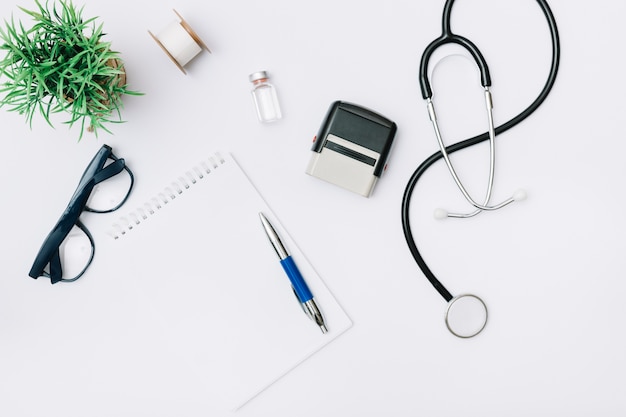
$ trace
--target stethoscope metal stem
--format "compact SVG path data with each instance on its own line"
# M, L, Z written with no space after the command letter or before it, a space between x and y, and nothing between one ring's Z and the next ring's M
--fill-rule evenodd
M485 101L488 119L490 151L489 173L488 184L483 204L481 204L475 201L464 186L459 177L451 161L442 138L433 102L431 98L426 99L429 116L432 123L443 158L457 186L467 201L477 209L469 213L446 213L447 217L462 218L472 217L484 210L498 210L516 200L512 197L496 205L489 205L493 188L495 168L495 129L493 117L493 103L491 94L488 87L484 87L484 91Z

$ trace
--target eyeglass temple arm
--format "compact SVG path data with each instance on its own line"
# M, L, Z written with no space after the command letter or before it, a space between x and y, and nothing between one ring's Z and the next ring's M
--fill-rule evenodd
M108 179L120 173L125 167L125 163L124 159L115 159L112 163L102 169L93 176L93 186Z
M51 283L53 284L62 280L63 273L62 272L62 267L60 258L59 249L57 248L54 252L52 257L49 263L50 267L50 275Z

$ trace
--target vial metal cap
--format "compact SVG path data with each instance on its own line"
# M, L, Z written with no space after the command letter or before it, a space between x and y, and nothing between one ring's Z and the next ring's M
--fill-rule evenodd
M255 72L249 75L249 81L252 82L263 79L267 79L268 77L267 72L265 71L257 71L259 72Z

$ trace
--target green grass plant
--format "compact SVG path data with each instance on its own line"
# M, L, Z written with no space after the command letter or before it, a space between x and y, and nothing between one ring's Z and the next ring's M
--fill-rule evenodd
M36 10L20 9L35 22L28 28L12 17L10 21L5 20L4 28L0 27L0 51L5 53L0 63L0 77L6 78L0 83L0 105L25 116L31 128L34 115L40 113L49 125L53 126L50 117L52 113L65 112L69 114L68 125L80 124L79 141L85 130L97 132L101 129L110 133L105 124L121 122L122 94L136 95L141 94L128 89L123 64L118 52L112 51L110 42L103 41L102 23L96 24L96 18L82 19L83 7L76 8L71 0L61 0L43 5L39 0L35 0Z

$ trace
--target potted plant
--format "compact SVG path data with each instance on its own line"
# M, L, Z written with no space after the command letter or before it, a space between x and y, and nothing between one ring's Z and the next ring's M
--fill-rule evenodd
M31 127L34 114L40 113L49 125L53 126L50 117L52 113L67 112L70 118L65 122L71 126L76 123L80 124L79 141L85 129L97 133L101 129L110 133L105 124L111 122L121 122L122 94L136 95L140 93L128 89L124 67L118 52L112 51L110 42L103 41L102 24L96 25L96 17L83 20L82 14L83 8L76 8L71 0L60 0L56 3L42 5L39 0L35 0L37 10L20 9L32 18L34 25L29 28L11 18L0 31L0 51L6 52L0 63L0 77L6 78L0 84L0 94L5 94L0 100L0 105L25 116Z

